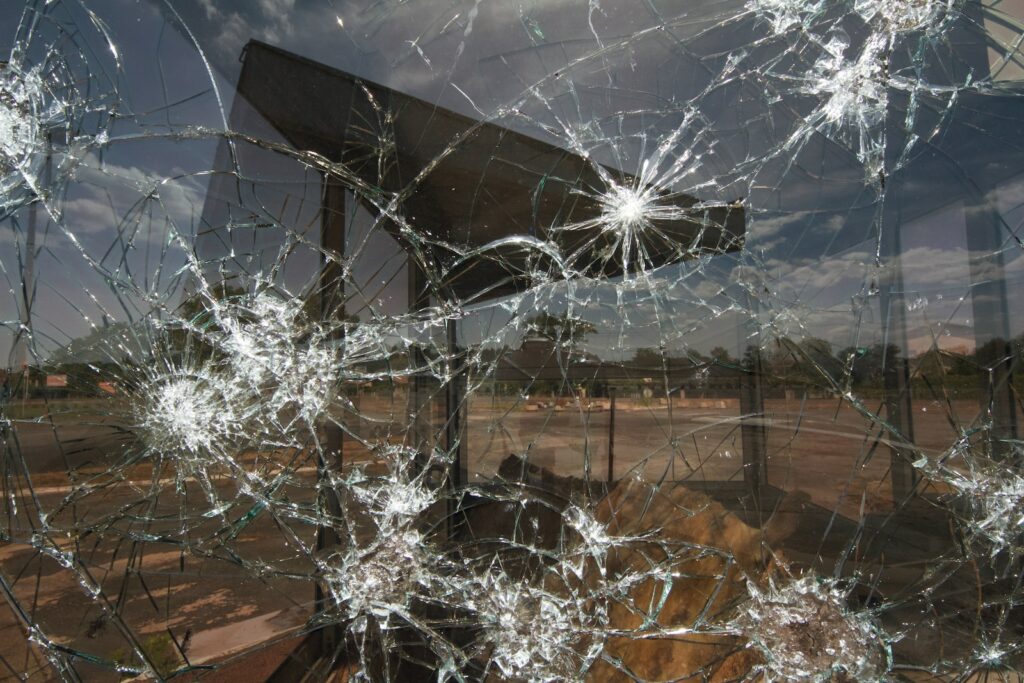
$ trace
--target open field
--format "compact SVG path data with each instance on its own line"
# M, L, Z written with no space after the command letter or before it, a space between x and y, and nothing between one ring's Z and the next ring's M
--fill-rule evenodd
M134 632L156 637L169 632L179 641L191 633L187 655L193 663L218 661L268 640L295 636L315 609L310 563L272 520L261 515L227 544L242 558L292 568L294 577L269 572L260 577L224 550L223 530L213 513L203 522L205 494L194 480L186 479L181 490L173 470L155 472L148 460L120 470L121 480L104 479L104 471L133 448L129 439L102 418L76 424L71 411L54 420L15 420L3 443L4 493L20 505L7 519L13 542L0 545L0 570L10 583L20 604L33 606L31 619L63 644L105 659L129 650L123 638L59 560L61 548L75 547L88 562L79 568L100 586ZM613 480L635 475L705 486L741 486L744 479L743 424L765 429L768 484L784 491L805 491L818 507L856 521L861 510L883 515L894 509L889 475L890 448L878 426L848 404L826 399L801 401L767 400L763 416L741 416L736 399L691 399L673 402L617 400L611 440L612 417L608 400L594 400L582 408L576 405L500 404L479 398L468 404L464 450L472 480L487 480L510 454L525 455L534 464L564 476L584 476L588 457L591 479L607 480L609 443L614 447ZM951 446L957 438L949 424L969 424L979 410L973 401L954 402L955 419L935 404L914 407L914 430L920 450L935 456ZM360 421L351 427L370 440L390 440L406 431L407 402L401 396L389 401L372 395L359 398ZM11 611L0 609L0 653L14 671L37 671L33 680L50 680L52 673L27 642ZM24 459L39 506L57 527L95 531L61 537L52 557L39 553L25 542L39 523L28 502L25 475L15 466ZM312 462L299 458L289 493L294 501L311 500L317 474ZM245 454L237 459L242 470L280 465L297 454ZM236 480L225 474L211 477L219 500L244 500ZM155 537L180 538L181 498L189 500L188 553ZM344 447L346 465L368 461L369 453L349 439ZM89 680L117 680L116 674L86 666ZM68 499L91 476L98 485L79 498ZM441 412L436 410L426 431L443 428ZM109 515L116 520L109 533L97 532ZM69 479L68 468L77 469L77 485ZM14 675L0 666L0 681ZM312 526L302 542L312 544ZM134 534L146 542L123 541Z
M470 405L466 448L471 476L492 477L501 461L511 453L528 455L530 462L567 476L583 476L587 454L592 478L607 480L609 444L613 443L613 480L638 473L646 478L690 482L740 482L744 481L743 424L759 426L765 430L768 483L781 489L807 491L817 505L855 517L864 496L867 505L881 511L892 504L892 489L889 480L891 453L889 434L847 403L828 399L801 401L766 400L764 416L742 416L736 399L692 399L661 403L617 400L613 434L608 400L595 401L587 408L576 407L517 409L491 408L484 400ZM916 447L932 456L939 455L954 444L958 438L944 409L926 404L914 412ZM957 424L969 424L980 409L975 401L954 402ZM869 405L867 410L879 411L881 406Z

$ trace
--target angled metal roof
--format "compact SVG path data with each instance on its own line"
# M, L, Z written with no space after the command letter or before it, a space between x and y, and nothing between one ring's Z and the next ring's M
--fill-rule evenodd
M363 186L362 200L379 191L381 200L399 198L401 217L425 240L417 243L419 250L425 247L445 278L443 286L457 297L493 298L529 286L530 264L523 249L494 247L494 243L514 236L532 236L542 240L553 240L552 227L591 221L602 213L597 201L580 193L581 187L593 191L605 185L593 162L566 150L490 122L482 122L254 40L245 47L237 94L297 149L313 151L343 165ZM737 204L706 204L691 196L674 197L674 205L687 211L684 219L658 222L659 239L646 248L650 266L657 267L702 254L739 251L745 232L745 211ZM610 243L594 228L559 234L557 238L564 253L582 253L583 275L608 277L623 274L623 264L604 255ZM406 234L391 222L389 228L401 244L410 245ZM606 171L626 184L636 180L613 168Z

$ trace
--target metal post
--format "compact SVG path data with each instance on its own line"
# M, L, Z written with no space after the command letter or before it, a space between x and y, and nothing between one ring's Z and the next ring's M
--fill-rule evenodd
M35 278L35 262L36 240L40 202L45 200L41 197L36 197L29 208L25 258L22 281L23 304L22 315L22 324L15 341L17 361L22 369L23 399L29 399L30 371L30 353L29 346L31 339L30 331L32 324L31 309L34 298ZM48 132L46 138L45 187L49 188L51 184L52 166L52 132Z
M609 424L608 447L607 482L614 482L614 451L615 429L616 387L609 387L610 405Z
M740 335L739 348L744 349L739 372L739 404L744 482L752 497L755 509L762 513L761 496L768 483L767 430L763 377L762 340L760 318L760 300L755 296L747 294L748 321L738 325L737 330Z
M879 282L879 310L882 324L884 408L890 455L890 474L893 502L899 503L915 493L917 476L911 464L914 459L914 424L913 401L910 381L909 350L905 285L903 279L902 209L897 188L892 188L877 217L879 236L879 254L883 268Z
M410 350L410 354L414 370L409 383L408 411L411 419L410 430L410 446L418 451L417 468L422 468L429 459L429 453L435 445L435 427L432 413L434 405L430 384L427 357L423 347L426 339L413 341ZM408 305L410 313L417 314L430 307L430 291L427 275L413 255L406 255L408 279ZM424 327L423 335L430 334L429 328Z
M453 456L453 460L448 481L449 488L456 489L468 483L468 468L466 443L467 429L464 418L468 407L464 405L466 394L465 362L458 345L457 328L458 322L454 320L446 320L447 348L452 365L451 372L445 393L446 411L446 424L445 431L446 447ZM461 498L456 495L450 501L448 513L448 534L451 539L457 533L458 519Z
M760 510L760 501L763 488L767 483L767 448L766 417L762 380L763 370L760 346L752 344L746 348L739 379L740 389L741 438L743 451L743 464L744 480L754 498L758 510ZM759 335L754 338L759 342Z
M344 186L325 176L323 183L323 196L321 222L321 246L325 252L321 258L321 269L319 287L319 311L321 318L339 332L331 337L331 343L339 343L343 328L339 325L344 312L343 297L344 289L339 263L327 255L332 252L342 256L345 248L345 212L346 202ZM343 435L341 428L328 417L324 422L322 448L317 458L318 478L322 481L327 478L329 470L340 470L342 461ZM333 518L340 518L341 506L337 494L326 487L320 487L320 508ZM340 640L340 630L336 627L327 627L321 630L320 656L328 655L336 649ZM335 529L322 524L317 529L316 544L319 551L339 544L341 540ZM315 594L315 608L319 614L326 608L327 596L323 586L317 582Z

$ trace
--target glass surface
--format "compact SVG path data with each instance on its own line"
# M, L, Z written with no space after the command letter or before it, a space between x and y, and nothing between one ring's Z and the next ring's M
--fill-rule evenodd
M1019 0L575 0L260 0L0 0L0 403L0 680L421 681L1018 681L1024 668L1024 442L1021 437L1024 342L1024 3Z

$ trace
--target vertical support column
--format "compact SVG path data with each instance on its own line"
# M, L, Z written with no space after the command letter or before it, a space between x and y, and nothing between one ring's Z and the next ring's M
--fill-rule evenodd
M607 479L610 488L615 480L614 477L614 454L615 432L616 394L616 387L610 386L608 390L610 400L609 405L609 421L608 444Z
M766 434L761 352L758 346L752 344L747 346L742 362L742 371L740 375L740 391L741 437L743 451L744 481L754 497L755 504L759 510L763 485L767 484L767 438Z
M965 203L965 213L971 284L971 297L977 361L984 370L981 379L980 408L989 421L988 455L994 458L1004 458L1013 452L1010 442L1017 439L1018 430L1012 383L1014 354L1009 326L1009 313L1003 257L1000 248L1003 240L1000 217L982 196L974 196L973 201Z
M759 300L750 294L747 298L748 323L737 326L741 335L740 348L746 342L740 375L739 407L741 419L741 438L743 453L744 482L753 497L755 508L760 512L762 488L767 482L767 439L765 417L763 382L763 370L759 313Z
M344 288L341 265L335 260L345 254L345 220L346 202L344 186L334 181L328 176L323 179L323 197L321 219L321 246L325 253L321 257L321 267L318 291L320 316L335 332L330 341L340 344L344 330L338 324L344 316ZM321 482L328 478L328 472L340 470L343 456L343 433L340 426L328 417L322 426L321 450L318 454L317 475ZM335 519L340 518L341 507L337 492L321 486L318 490L319 509ZM321 630L320 656L331 654L340 645L340 630L336 627L327 627ZM319 551L339 544L342 540L335 529L321 525L317 531L316 544ZM318 613L325 608L327 596L323 586L316 584L315 606Z
M22 391L24 400L29 399L30 375L30 352L32 321L31 310L34 297L35 284L34 278L37 226L39 206L39 199L29 207L25 260L23 265L22 282L23 303L22 316L22 323L15 340L16 356L16 361L22 372Z
M894 428L894 433L889 434L890 463L893 497L894 502L899 502L913 493L918 478L910 463L916 458L913 451L914 433L909 359L900 351L907 346L905 342L898 344L886 343L883 364L884 405L887 422ZM905 338L905 300L901 294L883 299L883 304L889 309L886 314L886 334L902 332Z
M456 320L447 320L446 325L448 353L451 359L451 374L446 390L446 448L455 455L452 470L452 485L460 486L468 482L468 464L466 460L466 426L464 418L466 413L465 398L466 377L465 372L465 359L458 344Z
M965 177L961 181L967 195L964 202L976 360L986 370L980 379L980 407L988 422L989 430L986 448L990 457L997 459L1011 457L1015 451L1009 443L1017 438L1018 428L1012 381L1015 354L1011 342L1005 265L1001 251L1004 240L1008 236L1001 217L987 193L993 189L990 183L979 186L980 178L970 173L977 161L972 166L964 166ZM953 74L961 83L968 73L975 82L991 76L987 42L976 40L973 31L978 27L986 27L986 9L981 2L964 4L961 11L969 21L956 24L950 37L958 47L964 74Z
M890 474L893 500L896 504L912 494L916 485L916 475L911 464L915 458L913 451L914 435L907 334L906 305L902 268L901 213L893 198L887 198L879 214L879 250L881 269L879 288L879 304L882 323L883 365L883 401L886 422L889 426L888 433L883 435L889 440L890 462ZM899 197L899 190L893 187L890 191L892 197Z
M458 344L458 320L450 319L446 321L447 348L451 364L450 375L446 388L446 414L445 433L446 447L453 457L448 483L451 488L458 489L469 482L468 466L467 433L468 426L466 419L469 407L465 404L467 380L464 355ZM449 502L448 519L448 535L451 539L456 535L459 522L459 496L452 496Z
M424 452L424 448L432 448L435 441L434 428L431 411L430 379L421 368L427 367L427 358L421 343L417 342L411 345L411 360L416 370L410 378L408 403L408 411L411 422L409 434L411 441L408 445L420 452L420 467L424 464L427 456ZM408 288L408 301L410 313L414 314L429 308L430 300L427 277L414 257L407 256Z
M22 373L21 386L23 400L30 398L31 371L32 317L31 310L34 302L36 243L39 215L41 208L40 204L45 199L37 197L29 207L25 252L22 275L22 288L23 302L21 326L15 337L13 350L14 361ZM46 153L44 169L45 176L44 187L51 187L53 134L51 130L46 136ZM16 385L10 389L16 393Z

